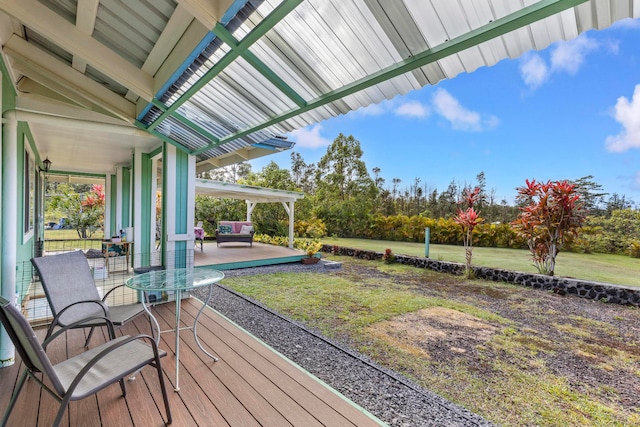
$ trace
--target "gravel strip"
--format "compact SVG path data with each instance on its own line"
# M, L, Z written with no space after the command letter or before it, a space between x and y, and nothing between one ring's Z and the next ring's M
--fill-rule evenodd
M488 421L415 384L406 378L373 362L363 355L321 336L299 323L284 317L241 295L223 286L215 286L210 305L217 310L297 364L329 385L360 406L391 426L493 426ZM317 272L328 271L332 268L339 268L339 264L323 261L314 265L290 264L224 271L226 278L252 274L268 274L278 272ZM202 289L193 293L200 298L206 297Z

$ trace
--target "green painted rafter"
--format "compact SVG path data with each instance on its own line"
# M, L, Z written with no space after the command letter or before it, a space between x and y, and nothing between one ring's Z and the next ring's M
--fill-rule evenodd
M177 112L175 112L170 116L180 122L189 128L199 133L203 136L207 138L215 143L219 143L219 138L212 134L212 133L201 126L193 122ZM162 111L166 111L167 107L163 103L156 99L151 102ZM155 128L151 128L152 130Z
M145 129L152 130L160 124L164 119L173 114L181 105L187 101L248 49L252 45L262 37L283 19L300 4L304 0L286 0L277 7L255 27L252 31L248 33L238 45L224 56L192 86L187 90L153 122ZM219 144L215 142L206 148L209 149Z
M154 129L149 129L140 121L136 120L134 123L137 127L146 131L155 136L161 140L177 148L182 151L184 151L190 154L193 154L188 148L178 142L167 136L159 132Z
M249 50L244 48L241 53L241 56L283 93L300 107L306 106L306 101L285 82ZM212 31L224 42L233 49L238 49L241 43L222 25L218 23Z
M227 136L223 138L218 142L193 151L197 155L216 146L251 134L283 121L340 99L370 87L467 49L568 9L584 3L589 0L543 0L478 28L411 57L338 89L328 92L300 107L278 115L260 124Z

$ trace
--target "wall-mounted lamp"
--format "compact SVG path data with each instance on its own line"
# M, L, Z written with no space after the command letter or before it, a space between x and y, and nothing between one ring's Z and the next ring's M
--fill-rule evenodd
M45 173L48 173L50 169L52 162L47 158L43 161L43 165Z

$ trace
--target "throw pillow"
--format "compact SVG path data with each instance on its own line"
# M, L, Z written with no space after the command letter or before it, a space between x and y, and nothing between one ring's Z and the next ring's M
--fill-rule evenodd
M220 224L219 229L220 234L231 234L232 232L232 226L230 225L221 225Z
M253 230L253 226L245 225L244 225L241 227L240 234L250 234Z

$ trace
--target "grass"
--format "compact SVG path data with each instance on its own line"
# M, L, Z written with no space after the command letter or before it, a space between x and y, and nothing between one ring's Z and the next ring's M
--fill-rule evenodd
M589 318L589 312L580 308L572 313L565 309L568 301L552 294L506 284L472 280L396 264L392 265L346 257L327 256L343 263L343 268L330 273L287 273L226 278L223 284L358 350L384 366L406 375L423 386L501 425L524 426L615 426L640 425L640 410L625 405L619 377L591 382L576 374L588 363L589 376L598 376L597 372L624 372L632 383L639 375L640 357L632 335L627 335L628 328L640 321L640 314L636 308L604 305L607 309L616 311L609 322ZM463 319L466 323L436 330L436 341L430 341L429 332L453 319ZM554 360L560 356L569 364L574 360L573 368L559 372ZM438 317L420 317L420 313L443 313ZM451 338L466 330L467 335L456 341ZM602 304L595 302L585 302L576 298L579 304Z
M558 254L555 275L593 281L631 286L640 286L640 259L632 258L628 256L605 254L583 254L564 252ZM528 250L477 247L473 248L473 265L483 266L523 272L538 273L530 259L530 254ZM323 244L335 245L379 252L383 252L387 248L391 248L394 254L400 254L425 257L425 245L421 243L402 242L360 239L334 238L327 237L322 239ZM430 244L429 257L437 260L464 263L465 258L463 246Z

